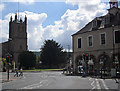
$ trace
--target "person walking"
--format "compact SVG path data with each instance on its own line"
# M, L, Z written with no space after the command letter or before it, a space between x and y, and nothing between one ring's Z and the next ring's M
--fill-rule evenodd
M20 70L20 75L18 76L23 76L23 71L22 66Z
M16 67L15 72L16 72L14 76L14 77L17 76L18 78L18 69Z

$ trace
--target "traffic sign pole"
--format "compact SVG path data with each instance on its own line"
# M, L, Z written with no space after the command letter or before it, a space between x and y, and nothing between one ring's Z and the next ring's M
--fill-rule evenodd
M7 79L9 80L9 61L8 64L8 75Z
M8 67L7 74L7 80L9 80L9 65L10 59L10 55L8 54L6 58L7 60Z

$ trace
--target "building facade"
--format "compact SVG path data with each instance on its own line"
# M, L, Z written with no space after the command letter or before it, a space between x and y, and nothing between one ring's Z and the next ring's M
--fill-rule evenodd
M105 16L97 17L87 24L86 26L76 33L72 35L73 47L73 67L74 73L79 73L79 66L85 64L86 69L88 70L90 66L92 66L92 70L96 70L95 69L99 70L102 68L103 68L109 71L112 68L119 68L120 60L120 24L120 8L118 8L118 2L114 0L113 2L112 0L108 3L110 4L110 9L108 9L108 13Z
M27 46L27 19L26 15L25 18L24 22L21 18L20 21L17 17L17 13L15 16L15 20L12 19L12 15L10 18L9 27L9 37L8 41L5 42L1 44L2 46L2 55L1 53L2 57L3 57L5 58L8 53L12 56L13 59L11 59L15 62L15 66L17 67L19 66L18 57L21 52L26 51L27 51L28 47Z

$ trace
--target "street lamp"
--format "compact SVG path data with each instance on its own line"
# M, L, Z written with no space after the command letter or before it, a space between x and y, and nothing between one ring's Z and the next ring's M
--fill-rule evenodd
M112 25L112 31L113 43L113 57L112 62L113 66L115 65L113 64L114 62L115 53L114 52L115 47L114 42L114 25Z
M42 61L39 61L39 63L41 67ZM41 68L40 68L41 69ZM40 70L41 71L41 70Z

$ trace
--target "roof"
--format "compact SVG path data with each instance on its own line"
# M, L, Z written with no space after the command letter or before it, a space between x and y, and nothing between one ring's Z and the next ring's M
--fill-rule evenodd
M87 32L96 31L100 29L101 29L105 28L110 27L114 24L115 26L119 24L120 26L120 18L118 21L117 14L118 13L117 11L115 15L113 14L109 11L109 13L103 16L97 17L90 22L86 25L80 30L71 36L73 36L78 34L82 34ZM111 21L107 24L105 24L105 17L109 17L110 18L109 21ZM97 21L97 27L93 27L93 23L96 19ZM117 8L117 9L113 7L113 8L110 9L116 9L114 10L120 11L120 9ZM120 12L119 13L120 15Z
M92 30L92 21L90 22L80 30L71 36L78 34L85 33Z

